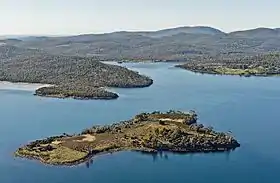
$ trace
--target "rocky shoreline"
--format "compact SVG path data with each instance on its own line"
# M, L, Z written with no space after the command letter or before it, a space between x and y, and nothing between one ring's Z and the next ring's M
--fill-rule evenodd
M187 63L175 66L176 67L188 70L197 73L207 74L220 75L237 75L246 77L255 76L261 77L276 76L280 76L280 54L274 53L276 54L270 53L272 54L268 54L238 58L223 58L217 57L201 58L187 62Z
M205 127L201 124L197 124L197 116L195 112L185 113L178 111L170 111L165 113L156 112L148 113L142 113L137 115L132 119L116 123L111 125L99 126L94 126L88 129L83 130L80 134L72 135L65 134L60 136L56 136L34 141L18 149L15 153L16 156L25 158L38 160L45 164L73 166L87 161L93 157L98 155L120 151L134 151L150 153L155 153L164 151L176 153L201 153L230 151L240 146L237 140L236 141L230 133L217 132L211 127Z
M82 89L78 91L76 90L65 90L64 88L56 87L43 87L36 90L34 95L42 97L46 97L57 98L61 99L72 98L78 100L96 100L98 99L103 100L107 100L116 99L119 97L118 94L111 92L104 90L106 89L96 88L92 88L89 90L84 90Z

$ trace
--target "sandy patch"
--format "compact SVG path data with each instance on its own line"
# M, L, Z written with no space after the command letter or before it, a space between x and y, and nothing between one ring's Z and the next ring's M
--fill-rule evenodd
M47 84L27 83L15 83L4 81L0 81L0 91L1 89L8 90L19 90L30 91L34 91L38 89L38 88L45 87L49 87L54 85Z
M182 123L186 120L184 119L177 119L163 118L159 118L160 121L165 121L178 122Z
M74 141L81 142L85 142L83 141L92 142L97 138L95 136L88 134L84 135L81 136L85 137L81 140L76 140Z
M52 142L52 144L57 145L61 144L63 142L56 140Z

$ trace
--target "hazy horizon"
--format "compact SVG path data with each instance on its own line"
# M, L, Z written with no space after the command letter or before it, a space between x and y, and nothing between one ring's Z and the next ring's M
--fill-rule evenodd
M65 35L88 34L106 33L120 31L154 31L171 28L187 26L207 26L215 28L225 32L252 29L261 27L274 28L280 27L275 19L280 16L278 9L280 2L276 0L261 0L257 1L249 0L245 2L241 0L230 1L216 0L208 1L198 0L194 1L190 0L147 0L137 1L121 0L117 1L107 0L88 0L70 1L62 0L58 1L54 0L24 0L20 1L12 0L0 0L1 4L0 9L1 36L20 35Z

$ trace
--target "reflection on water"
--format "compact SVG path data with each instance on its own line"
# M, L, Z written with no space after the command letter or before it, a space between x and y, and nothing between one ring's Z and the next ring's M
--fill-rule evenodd
M230 161L230 155L234 150L234 149L232 150L216 152L209 152L193 153L179 152L161 151L155 152L137 151L129 151L132 153L137 153L142 155L151 157L152 161L155 162L159 161L160 160L169 160L170 158L171 157L176 155L181 156L185 156L181 158L187 158L188 156L191 161L195 155L211 154L215 155L216 154L223 154L225 155L225 159L226 161ZM90 168L90 166L94 165L94 158L97 158L95 157L91 158L93 159L88 160L85 164L87 168ZM118 155L111 152L107 154L116 155Z
M174 155L187 156L191 159L192 159L194 155L209 154L214 154L212 155L219 154L224 154L225 156L225 158L228 162L230 159L230 153L234 151L235 150L227 150L229 151L221 152L223 151L217 152L210 152L194 153L177 152L162 151L154 152L138 152L141 153L143 155L151 156L154 162L155 162L160 159L168 160L170 156L168 155Z
M93 163L93 159L91 159L85 163L87 168L89 168L91 164L92 166Z

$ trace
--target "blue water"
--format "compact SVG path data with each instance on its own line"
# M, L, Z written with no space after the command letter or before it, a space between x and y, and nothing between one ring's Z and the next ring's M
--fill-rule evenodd
M143 74L150 76L154 79L154 85L148 88L138 89L112 89L120 94L120 99L112 101L84 101L43 98L33 96L31 91L0 90L0 183L72 183L77 182L88 183L92 182L105 183L119 182L126 183L134 182L157 183L181 182L202 183L276 183L280 181L280 112L279 108L280 98L280 78L244 78L229 76L216 76L195 74L184 70L173 68L171 64L134 64L130 63L125 66L136 70ZM34 161L19 159L12 156L17 147L31 140L59 134L64 132L71 133L79 132L83 129L94 124L107 124L130 118L139 112L157 110L167 110L171 109L187 111L193 109L197 111L202 123L213 126L215 129L225 131L231 130L243 146L230 153L181 155L167 154L162 157L129 152L122 152L101 156L94 159L92 164L88 167L84 164L73 168L47 166Z

